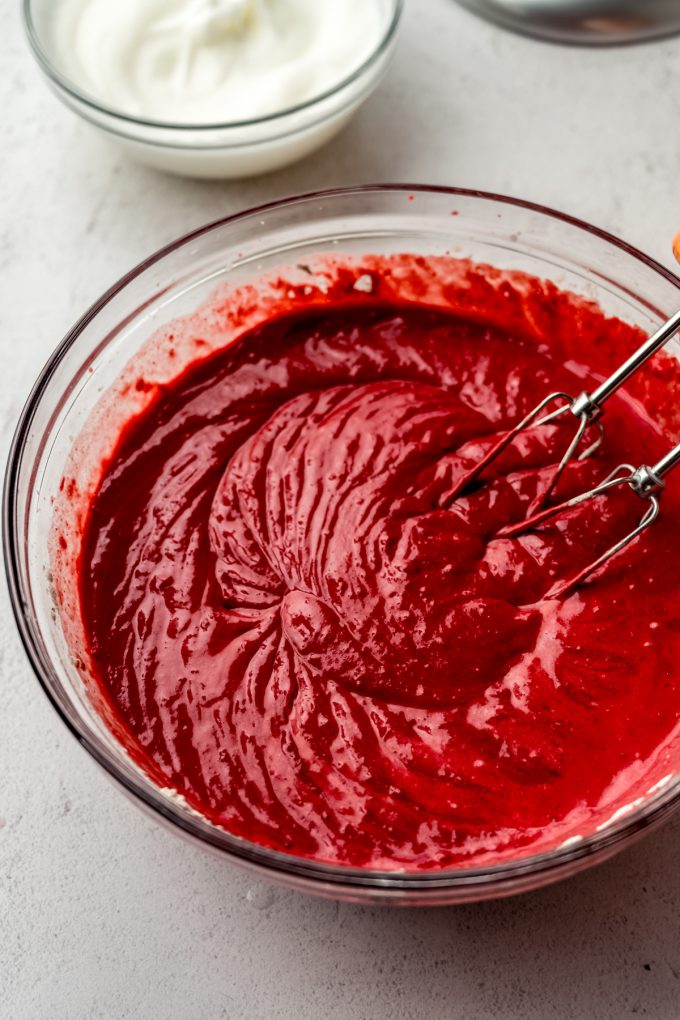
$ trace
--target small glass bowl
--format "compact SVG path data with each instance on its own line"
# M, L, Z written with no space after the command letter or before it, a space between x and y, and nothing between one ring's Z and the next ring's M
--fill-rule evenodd
M23 0L23 14L26 33L34 55L50 86L62 102L139 161L167 172L193 177L229 179L248 177L275 170L301 159L324 144L340 131L377 86L386 70L394 51L404 0L380 0L385 28L376 48L364 63L330 90L308 101L268 116L231 123L198 125L153 121L124 114L83 91L62 69L53 41L51 27L60 0Z
M520 856L492 866L424 872L363 870L333 866L276 852L236 837L204 820L133 763L86 693L63 632L62 617L56 609L49 565L54 506L73 444L108 389L156 331L194 312L222 283L239 288L330 252L339 259L405 253L429 256L454 254L505 269L525 271L595 300L605 311L651 333L680 303L680 279L633 248L573 218L525 202L477 192L438 188L393 186L349 189L290 199L214 223L170 245L132 271L97 302L63 340L40 375L20 419L9 458L4 494L4 539L6 566L14 614L32 666L57 712L88 752L137 804L197 844L280 883L316 894L355 901L423 905L481 900L531 889L582 870L619 850L658 823L680 805L680 778L676 775L623 816L553 852ZM668 350L680 359L678 344Z

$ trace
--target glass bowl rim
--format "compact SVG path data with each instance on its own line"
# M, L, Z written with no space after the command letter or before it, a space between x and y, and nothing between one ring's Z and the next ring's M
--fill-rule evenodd
M232 130L277 123L292 115L306 111L339 94L348 87L357 82L388 52L396 36L406 0L391 0L392 10L388 23L376 46L358 68L331 87L305 101L267 115L235 121L203 123L196 124L159 120L134 116L101 102L94 96L82 90L66 75L59 71L42 42L34 22L32 8L34 0L22 0L22 15L25 33L32 51L40 67L51 82L71 97L91 110L122 123L161 131L175 131L189 134Z
M387 184L339 188L302 194L270 202L216 220L186 234L150 255L117 281L80 318L53 351L32 388L18 420L8 456L4 482L2 516L4 562L12 609L26 655L43 691L70 732L116 784L152 814L207 847L280 876L294 876L335 889L370 890L386 894L468 890L510 885L535 876L541 885L588 857L606 855L644 830L655 826L680 805L680 775L676 775L664 788L617 821L566 846L481 867L459 867L418 871L367 869L337 865L285 853L239 838L199 817L179 812L158 790L145 788L140 778L128 776L105 745L96 746L97 734L90 734L80 718L71 719L53 691L49 673L59 674L51 662L45 662L39 644L39 629L29 620L28 604L21 578L17 488L25 447L36 410L62 360L84 330L114 298L146 270L199 237L239 221L305 203L372 195L436 195L495 203L532 212L583 231L631 256L680 291L680 277L627 242L578 218L543 205L505 195L473 189L429 185Z

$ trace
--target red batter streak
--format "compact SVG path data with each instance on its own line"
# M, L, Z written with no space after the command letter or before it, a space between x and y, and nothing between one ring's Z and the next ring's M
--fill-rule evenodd
M274 318L178 377L127 427L91 504L82 551L80 582L85 626L99 681L136 745L136 756L149 759L197 810L233 833L287 852L355 866L428 868L486 862L557 844L570 834L593 830L671 732L680 708L680 630L676 608L680 584L674 553L680 509L671 486L659 524L599 578L565 601L542 599L557 578L568 577L624 533L644 508L630 492L573 511L538 532L510 540L495 537L502 526L522 518L567 438L559 428L535 429L511 450L484 485L454 501L457 481L503 429L555 388L581 392L591 343L605 348L612 368L639 339L618 322L561 341L564 349L552 361L550 336L529 338L431 308L356 295L355 299ZM566 472L560 496L588 487L621 461L644 462L667 447L637 402L617 398L607 413L607 442L597 457Z

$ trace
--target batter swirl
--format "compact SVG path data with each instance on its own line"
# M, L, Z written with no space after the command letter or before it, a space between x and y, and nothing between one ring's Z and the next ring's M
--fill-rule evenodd
M667 555L674 496L658 529L628 551L603 578L562 602L543 598L553 582L594 557L636 517L640 507L624 498L576 509L554 525L511 541L496 536L502 525L521 518L546 483L565 438L557 426L533 430L511 449L484 484L454 500L457 481L503 428L527 412L549 389L583 389L583 379L551 359L546 345L432 308L365 301L274 318L176 379L124 433L91 505L81 560L81 597L92 657L102 685L137 747L200 812L237 835L298 855L355 866L426 868L493 861L526 847L547 848L603 817L620 776L641 767L670 732L680 700L679 634L670 632L657 652L650 629L678 587ZM621 401L612 409L608 432L614 439L593 461L572 465L561 482L562 495L585 488L622 459L645 461L658 438L641 410ZM622 632L628 645L648 648L642 660L621 647Z

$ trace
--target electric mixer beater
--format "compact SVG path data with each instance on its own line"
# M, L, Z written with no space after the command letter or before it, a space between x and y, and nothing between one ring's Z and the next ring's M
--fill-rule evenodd
M570 508L624 486L628 487L648 505L638 524L632 531L567 581L558 582L547 594L546 598L559 598L569 594L596 570L625 548L654 522L660 510L660 495L665 486L665 478L680 461L680 442L653 466L622 464L594 487L556 505L545 507L569 462L575 459L582 460L588 457L601 445L604 435L601 419L606 401L680 329L680 310L651 336L614 372L590 394L585 392L576 397L561 391L550 393L516 425L503 436L475 466L462 477L453 495L460 496L500 456L521 433L530 428L547 425L571 413L577 420L576 430L540 499L532 504L527 517L517 524L505 527L498 533L498 537L516 537L538 526ZM592 428L600 433L585 449L578 451ZM553 410L548 410L553 403L557 405Z

